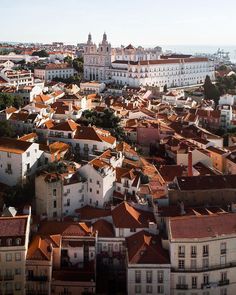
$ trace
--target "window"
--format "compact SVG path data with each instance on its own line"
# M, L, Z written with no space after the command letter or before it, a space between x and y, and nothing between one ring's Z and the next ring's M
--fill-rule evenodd
M97 185L100 185L100 181L97 181Z
M136 228L132 228L131 227L130 232L136 232Z
M26 153L27 157L30 157L30 152L28 152Z
M197 266L196 259L191 259L191 269L196 269Z
M209 259L207 258L203 258L203 268L206 269L209 267Z
M53 189L53 196L56 196L57 192L57 190L55 189Z
M162 285L158 285L157 288L157 293L159 294L163 294L164 292L164 286Z
M53 208L56 208L57 207L57 203L55 199L53 202Z
M146 271L146 283L152 283L152 271Z
M147 294L151 294L152 292L152 285L147 285L146 288L146 292Z
M92 188L90 188L90 192L92 192Z
M67 199L67 206L70 206L70 199Z
M15 271L15 275L20 275L21 273L21 268L16 268Z
M10 253L6 253L6 260L7 262L12 261L12 254Z
M99 190L97 190L96 193L99 194Z
M184 260L180 260L179 259L178 264L179 269L184 269L185 267L185 261Z
M21 253L15 253L15 259L16 261L20 261L21 259Z
M163 281L164 276L164 272L162 271L158 271L157 274L157 279L158 283L163 283L164 279Z
M74 258L77 258L77 253L74 253Z
M227 295L227 288L222 288L220 291L220 295Z
M21 244L21 240L22 239L18 238L16 240L16 245L20 245Z
M135 285L135 292L136 294L140 294L141 292L141 285Z
M196 289L197 287L197 277L195 276L193 277L192 278L192 289Z
M90 178L89 182L90 180L90 183L92 183L92 179Z
M207 285L208 283L209 285L209 275L208 274L204 274L203 277L203 283Z
M209 246L208 245L204 245L203 248L203 256L208 256L209 254Z
M19 291L20 289L21 291L21 283L20 282L16 282L15 285L15 290Z
M221 272L221 277L220 281L223 282L225 282L227 279L227 272Z
M6 244L7 242L7 246L11 246L12 244L12 239L7 239Z
M7 152L7 157L10 158L11 158L11 153L9 152Z
M179 246L178 249L178 256L181 257L185 257L185 246Z
M220 254L226 254L226 243L224 242L222 242L220 246Z
M141 271L137 270L136 272L135 270L135 283L141 283Z
M196 246L191 246L191 257L195 258L197 255L197 250Z

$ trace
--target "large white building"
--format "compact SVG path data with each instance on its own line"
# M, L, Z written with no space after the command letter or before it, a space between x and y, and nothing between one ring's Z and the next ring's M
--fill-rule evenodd
M167 224L168 238L171 266L171 290L170 294L177 295L187 294L206 295L227 295L236 294L235 274L236 262L235 231L236 213L223 213L221 214L195 216L188 216L171 218Z
M166 85L169 87L184 86L200 84L204 82L206 75L209 75L212 80L214 80L214 63L207 58L203 57L194 57L181 55L165 56L161 56L161 50L159 47L152 50L137 49L130 45L125 48L117 49L111 49L111 45L107 41L107 37L105 33L103 36L103 40L98 47L92 42L91 34L89 34L88 40L84 51L84 78L87 80L93 80L104 81L109 80L121 85L137 86L144 85L162 87Z
M27 177L33 174L36 170L40 163L40 159L43 153L39 148L39 144L13 139L1 138L0 141L0 182L8 185L13 186L19 184L26 181Z

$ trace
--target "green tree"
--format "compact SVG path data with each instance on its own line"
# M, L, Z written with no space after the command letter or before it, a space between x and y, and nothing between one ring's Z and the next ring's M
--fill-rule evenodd
M73 61L71 56L66 56L64 59L64 63L66 63L70 65L71 67L72 65L72 63Z
M164 87L163 91L166 93L168 92L167 84L165 84Z
M204 94L206 99L210 99L214 101L215 102L215 106L217 106L219 102L220 94L218 87L213 84L209 76L207 74L205 81L204 86L203 84L204 90Z
M77 72L82 74L83 72L83 66L84 62L82 57L78 57L80 58L75 58L73 61L73 66L74 68Z
M23 105L23 100L21 96L9 94L7 93L0 93L0 110L6 109L8 107L13 106L17 108L18 108Z
M10 125L8 121L0 121L0 137L15 137L15 133L11 126Z
M32 54L32 56L47 57L50 55L45 51L47 50L41 50L39 51L34 51Z

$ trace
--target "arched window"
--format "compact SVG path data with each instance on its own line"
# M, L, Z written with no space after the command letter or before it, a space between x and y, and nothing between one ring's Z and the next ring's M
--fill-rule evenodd
M17 238L16 241L16 245L20 245L21 243L21 238Z
M11 246L12 244L12 239L8 238L10 239L7 239L6 243L7 241L7 246Z

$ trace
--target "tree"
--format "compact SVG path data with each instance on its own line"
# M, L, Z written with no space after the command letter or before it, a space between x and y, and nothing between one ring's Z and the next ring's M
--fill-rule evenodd
M41 51L34 51L32 54L32 56L47 57L50 55L44 50L39 50Z
M218 87L213 84L212 83L210 78L207 74L205 81L204 86L203 84L204 90L204 94L206 99L210 99L214 101L215 102L215 106L217 106L219 102L220 94Z
M167 84L165 84L164 87L163 91L166 93L168 92Z
M0 121L0 137L15 137L15 133L11 126L9 125L8 121Z
M70 65L71 67L72 65L72 57L70 56L66 56L64 59L64 63L66 63Z
M3 110L7 108L8 107L13 106L17 108L18 108L23 105L23 101L22 97L18 95L14 95L6 93L0 93L0 110Z
M82 74L83 72L83 66L84 62L82 57L78 57L80 58L75 58L73 61L73 66L74 68L77 72Z

